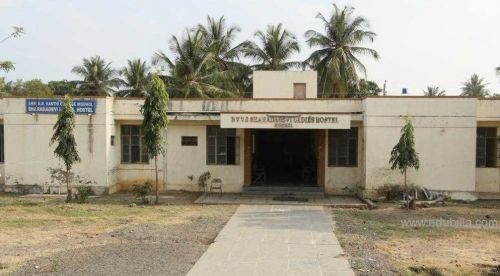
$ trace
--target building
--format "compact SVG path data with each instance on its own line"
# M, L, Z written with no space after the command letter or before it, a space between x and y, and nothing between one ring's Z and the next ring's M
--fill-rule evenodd
M170 125L166 131L167 151L165 157L160 158L161 189L199 191L198 176L207 171L224 181L224 192L237 193L254 186L307 186L316 187L328 194L340 194L364 189L369 195L382 185L403 183L401 174L390 170L389 159L391 150L398 140L405 114L411 116L415 126L416 146L422 166L418 172L409 171L409 183L440 191L445 191L458 198L483 193L500 193L500 143L498 138L500 123L500 100L465 97L372 97L361 99L317 99L316 72L255 72L253 98L233 99L171 99L169 106ZM92 185L97 192L115 192L128 190L131 185L154 179L153 165L141 145L140 110L143 100L138 98L95 97L74 100L77 124L75 133L82 162L74 167L74 185ZM8 97L0 99L0 189L16 192L65 192L63 164L55 157L49 144L60 98L40 99Z

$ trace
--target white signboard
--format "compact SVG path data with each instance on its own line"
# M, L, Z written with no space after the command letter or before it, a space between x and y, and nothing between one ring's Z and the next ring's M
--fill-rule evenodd
M268 129L350 129L351 115L347 114L276 114L234 113L221 113L220 120L221 128L245 128Z

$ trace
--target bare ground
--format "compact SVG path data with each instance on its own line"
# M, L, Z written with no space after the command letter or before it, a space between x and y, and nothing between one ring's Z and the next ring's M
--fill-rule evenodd
M500 275L500 201L483 201L471 204L457 203L449 203L443 207L436 207L409 211L401 209L393 204L382 204L380 209L374 210L334 210L333 215L336 225L336 233L357 275ZM408 219L416 220L429 219L452 219L485 220L487 215L490 220L497 220L498 227L478 229L443 227L403 227L401 220Z
M90 204L63 204L61 199L22 198L9 196L0 196L0 262L0 274L23 275L133 275L141 274L150 275L185 275L207 248L235 210L236 206L213 206L193 205L196 194L177 193L162 198L162 206L139 206L129 207L129 203L135 200L131 196L125 195L110 196L91 200Z

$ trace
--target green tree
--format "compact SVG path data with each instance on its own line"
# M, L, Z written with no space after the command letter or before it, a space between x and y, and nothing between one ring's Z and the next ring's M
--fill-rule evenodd
M229 73L228 81L225 85L226 89L236 91L236 94L238 94L251 91L250 79L251 73L251 69L246 65L241 63L241 58L244 52L245 42L234 46L235 35L242 30L238 27L233 25L228 26L224 17L218 19L208 16L206 25L198 25L198 29L202 32L205 51L213 54L213 61L211 64L213 71L228 71Z
M363 79L361 79L358 83L358 84L351 88L351 91L355 91L356 93L357 94L353 96L361 97L374 96L378 96L379 94L382 90L378 85L376 82Z
M83 79L82 83L79 88L82 95L91 96L96 96L113 95L114 91L113 88L117 87L119 83L119 79L116 78L118 72L111 67L111 63L108 63L99 56L93 56L88 59L86 58L83 59L83 64L72 68L72 72L82 77Z
M0 39L0 44L5 42L6 41L11 38L15 38L19 37L24 33L24 29L23 27L15 26L13 28L13 32L1 40ZM8 72L15 69L14 63L11 61L0 61L0 71L3 71Z
M398 142L394 147L391 152L391 156L389 161L391 165L391 170L399 170L404 176L405 197L408 198L407 177L407 169L412 168L418 170L420 165L419 160L418 154L415 149L414 127L410 118L407 115L405 118L405 124L401 130L401 134L400 138Z
M445 90L440 90L439 87L435 86L437 87L428 86L426 90L423 91L424 95L427 96L445 96Z
M175 56L172 60L162 51L156 53L153 58L153 64L168 68L168 73L164 78L167 85L169 94L178 97L186 98L197 97L233 97L237 95L235 91L227 88L231 80L231 73L227 70L218 70L213 66L215 62L215 55L211 52L206 50L203 33L199 28L191 31L187 30L186 35L179 40L176 36L172 36L170 48Z
M463 83L462 91L461 96L483 97L489 96L489 91L486 89L487 83L484 83L484 79L479 77L477 74L473 74L470 79Z
M75 118L74 111L72 107L72 100L67 94L63 100L61 109L58 115L57 121L53 128L54 132L50 142L51 147L57 141L57 145L54 151L54 154L63 161L66 169L67 196L66 201L69 202L72 200L72 192L70 184L70 173L74 163L81 161L77 150L76 140L73 133L75 126Z
M11 81L5 83L5 80L3 78L2 83L0 90L2 92L6 95L19 96L52 96L53 92L51 88L40 79L36 79L25 81L21 79L16 80L15 82Z
M79 92L78 86L80 85L81 81L71 81L63 80L61 81L50 81L49 80L48 85L51 89L52 90L54 95L62 96L67 95L78 95L80 91Z
M155 74L152 77L151 87L147 94L144 104L141 109L141 112L143 116L143 120L142 127L144 135L144 144L147 150L149 157L154 160L155 166L155 178L156 196L155 203L159 204L159 198L158 171L157 160L159 155L163 155L165 151L165 143L163 133L168 124L168 119L167 115L168 103L169 98L163 82L159 76Z
M313 48L318 46L320 49L314 51L305 62L308 65L318 72L318 93L324 97L336 96L337 97L345 97L352 86L358 84L358 71L366 76L366 69L363 63L359 60L359 56L367 55L376 59L380 58L378 52L370 48L360 46L367 41L372 42L377 35L368 29L370 24L364 17L353 17L354 8L347 6L340 10L334 3L334 11L330 17L326 18L320 13L316 16L323 22L324 28L324 33L318 32L314 30L310 30L305 33L308 45Z
M147 90L150 82L150 75L149 70L151 69L147 65L145 61L141 61L141 59L135 59L129 60L127 66L123 68L120 72L123 79L121 80L120 84L126 88L122 89L115 93L116 96L127 97L127 96L136 97L140 97L145 96Z
M251 58L254 62L258 63L252 66L257 70L287 70L293 68L298 68L302 66L302 62L290 61L288 60L295 54L300 52L299 44L295 36L290 32L283 28L282 24L278 24L277 26L269 25L267 28L266 32L258 31L253 35L259 40L260 47L257 43L250 41L245 42L245 56Z

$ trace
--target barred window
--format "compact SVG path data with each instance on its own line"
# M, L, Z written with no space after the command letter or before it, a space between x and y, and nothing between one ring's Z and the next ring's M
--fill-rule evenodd
M239 137L236 136L236 129L223 129L218 126L207 126L207 165L239 165L239 146L240 144Z
M0 125L0 163L4 163L4 131L4 126L2 125Z
M339 129L329 130L328 135L328 165L331 166L354 167L357 166L358 140L358 128L352 128L350 129Z
M144 145L143 136L141 126L137 125L121 125L121 141L122 163L149 163L149 158L146 149Z
M477 127L476 154L476 167L497 167L497 127Z

